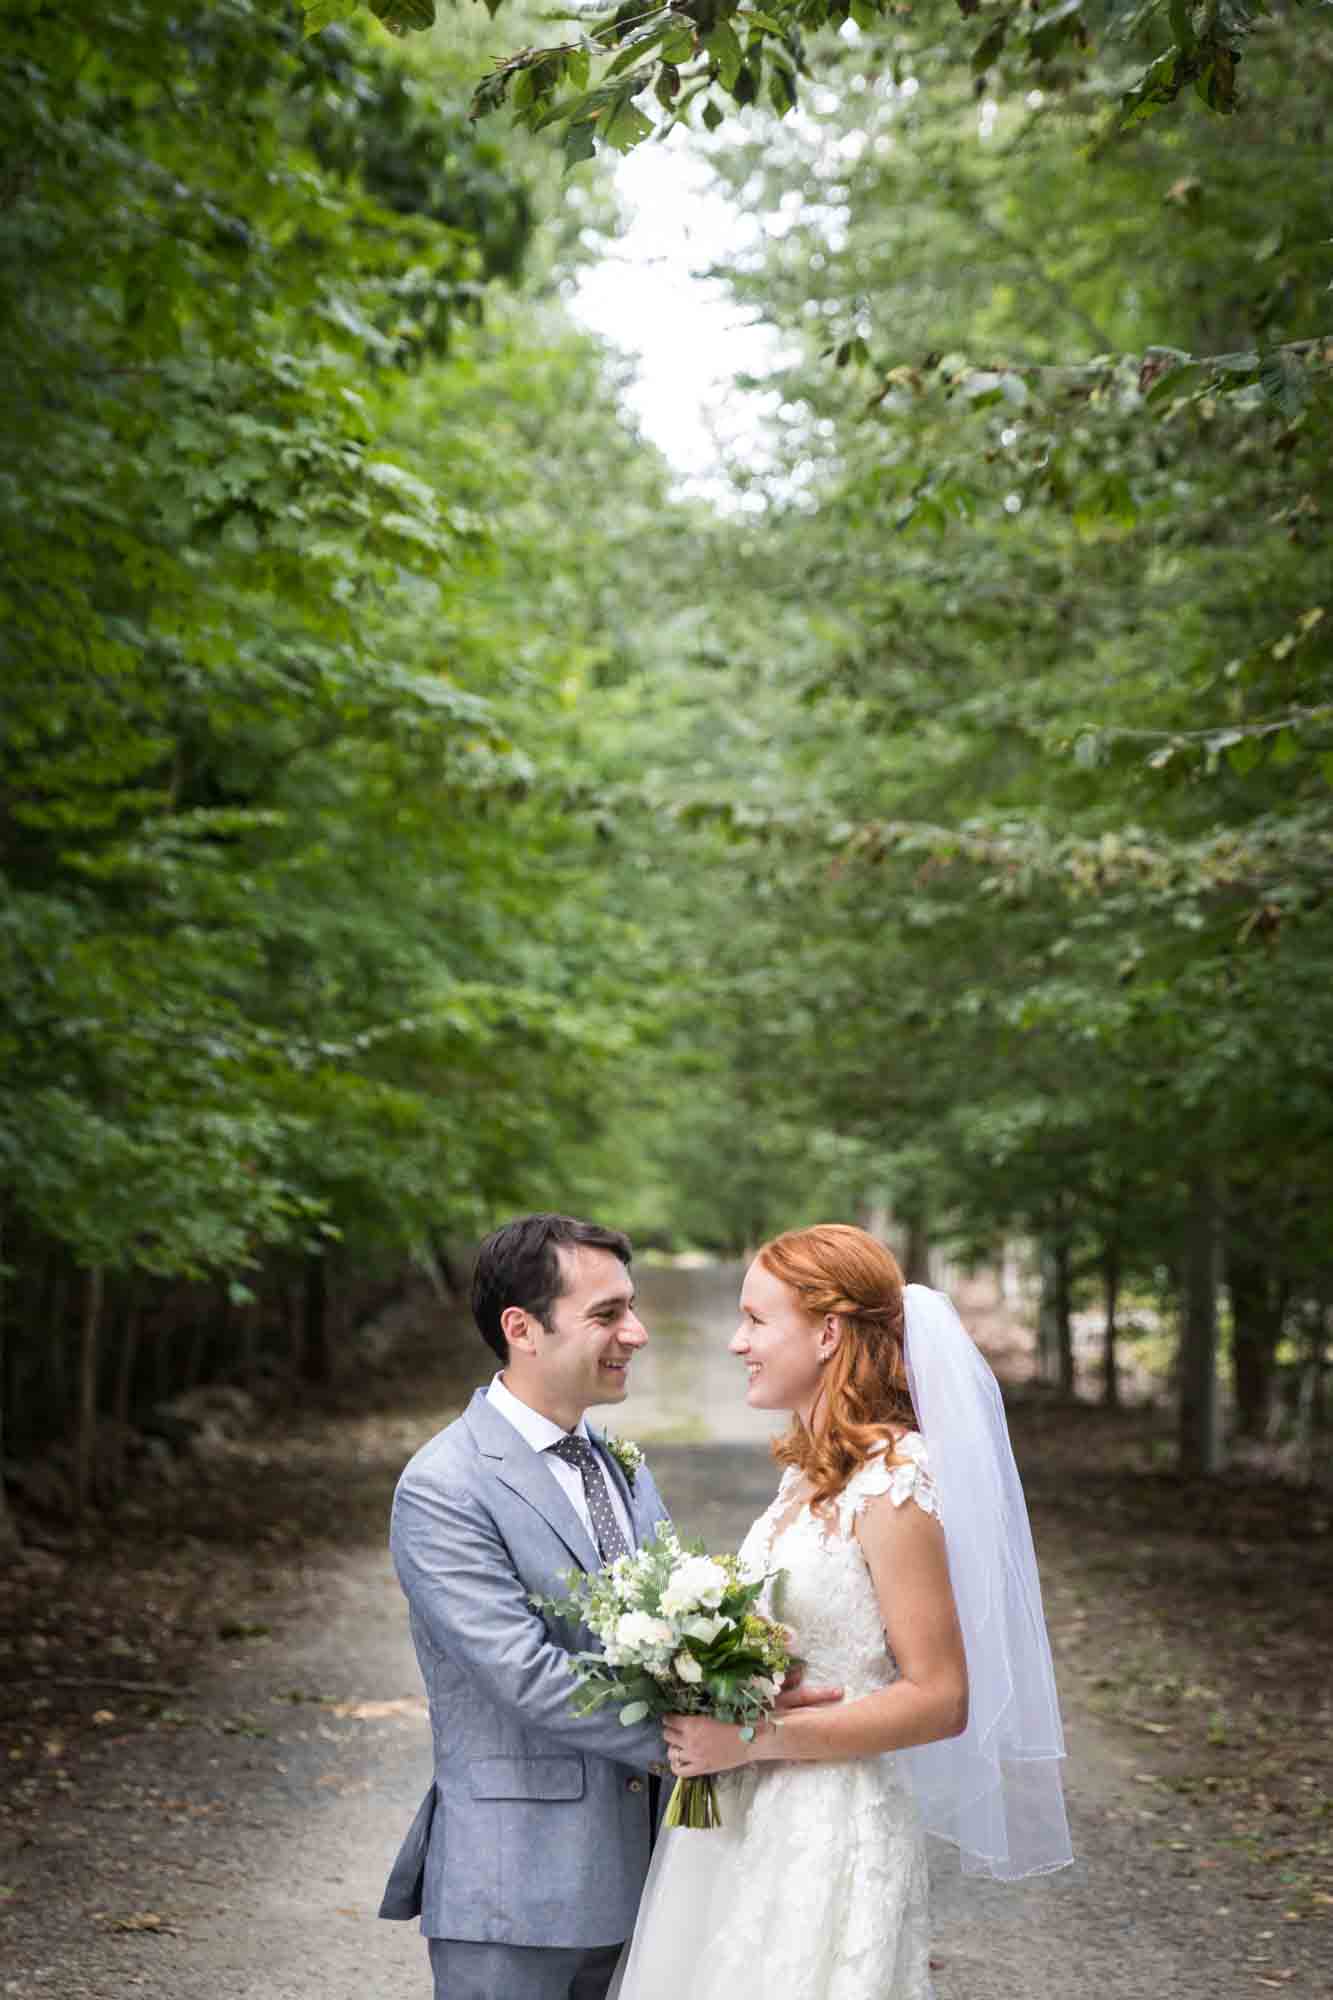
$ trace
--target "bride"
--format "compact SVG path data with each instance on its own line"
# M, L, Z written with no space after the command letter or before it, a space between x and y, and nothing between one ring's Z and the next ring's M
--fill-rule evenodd
M903 1282L896 1261L876 1239L849 1225L822 1225L781 1235L760 1249L745 1278L732 1350L746 1366L750 1407L791 1410L795 1421L774 1448L785 1470L775 1499L744 1540L742 1560L771 1579L759 1606L793 1627L809 1680L842 1685L843 1702L776 1715L747 1743L737 1727L702 1717L670 1717L664 1727L676 1776L720 1773L721 1830L676 1829L659 1841L633 1938L623 1956L614 2000L930 2000L926 1831L956 1843L964 1871L1011 1879L1071 1860L1060 1782L1063 1741L1027 1515L995 1380L944 1295Z

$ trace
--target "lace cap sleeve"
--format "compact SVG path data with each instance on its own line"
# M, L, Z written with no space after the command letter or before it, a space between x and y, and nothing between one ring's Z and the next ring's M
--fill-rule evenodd
M839 1527L844 1537L851 1533L856 1519L868 1500L887 1493L896 1508L910 1499L927 1514L940 1518L938 1494L930 1472L927 1447L919 1433L909 1431L892 1447L879 1447L848 1482L837 1500ZM884 1461L891 1457L899 1460L894 1465Z

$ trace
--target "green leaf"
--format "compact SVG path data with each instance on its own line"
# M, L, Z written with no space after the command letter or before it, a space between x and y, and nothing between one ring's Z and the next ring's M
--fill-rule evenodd
M1224 115L1234 112L1237 107L1236 74L1238 51L1226 43L1213 43L1211 49L1211 58L1195 81L1196 92L1211 109Z
M436 20L435 0L369 0L370 9L390 33L401 35L407 32L421 32L433 26Z
M569 125L565 133L562 147L565 171L595 156L595 124L589 120L580 120Z
M605 74L607 78L621 75L646 59L654 47L670 33L670 23L656 25L649 31L638 36L624 48L618 57L607 67Z
M533 118L532 129L537 133L555 124L568 120L581 120L592 114L600 113L607 105L615 101L618 94L615 89L599 87L575 97L557 100Z
M1006 11L991 26L973 51L971 65L974 75L984 74L995 62L1003 51L1010 27L1011 17Z
M1034 55L1043 61L1048 60L1068 39L1085 40L1086 33L1082 15L1083 0L1060 0L1060 4L1037 17L1028 30L1029 45Z
M650 136L654 129L651 119L637 109L629 96L622 96L614 105L605 122L599 125L598 130L602 143L622 153L627 152Z
M715 65L717 74L724 88L729 91L733 89L743 61L743 54L739 40L729 22L721 21L704 39L704 45Z
M360 0L311 0L303 9L303 35L308 38L318 33L327 26L337 21L351 18L358 11Z
M625 1727L631 1726L645 1719L649 1713L649 1704L644 1700L630 1702L619 1709L619 1721Z
M1193 24L1193 9L1192 0L1169 0L1168 15L1176 45L1187 53L1193 51L1197 40Z
M711 96L705 99L701 113L702 122L709 132L716 131L724 121L725 113Z
M1174 101L1196 73L1196 65L1174 46L1152 62L1131 88L1122 95L1120 106L1112 125L1112 130L1126 130L1152 116L1155 112Z
M1281 350L1274 350L1261 355L1259 365L1259 383L1266 397L1277 405L1289 420L1298 416L1310 400L1310 379L1299 359Z

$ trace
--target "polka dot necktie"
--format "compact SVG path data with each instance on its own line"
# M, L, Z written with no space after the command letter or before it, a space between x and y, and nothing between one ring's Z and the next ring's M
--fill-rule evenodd
M570 1435L549 1446L550 1452L578 1469L582 1479L585 1497L598 1550L605 1565L631 1552L614 1511L603 1472L595 1451L584 1438Z

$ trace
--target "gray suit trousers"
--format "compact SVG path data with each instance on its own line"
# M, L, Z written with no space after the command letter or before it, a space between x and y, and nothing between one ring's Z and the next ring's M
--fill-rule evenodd
M436 2000L604 2000L622 1947L578 1948L519 1947L493 1943L432 1938L428 1940Z

